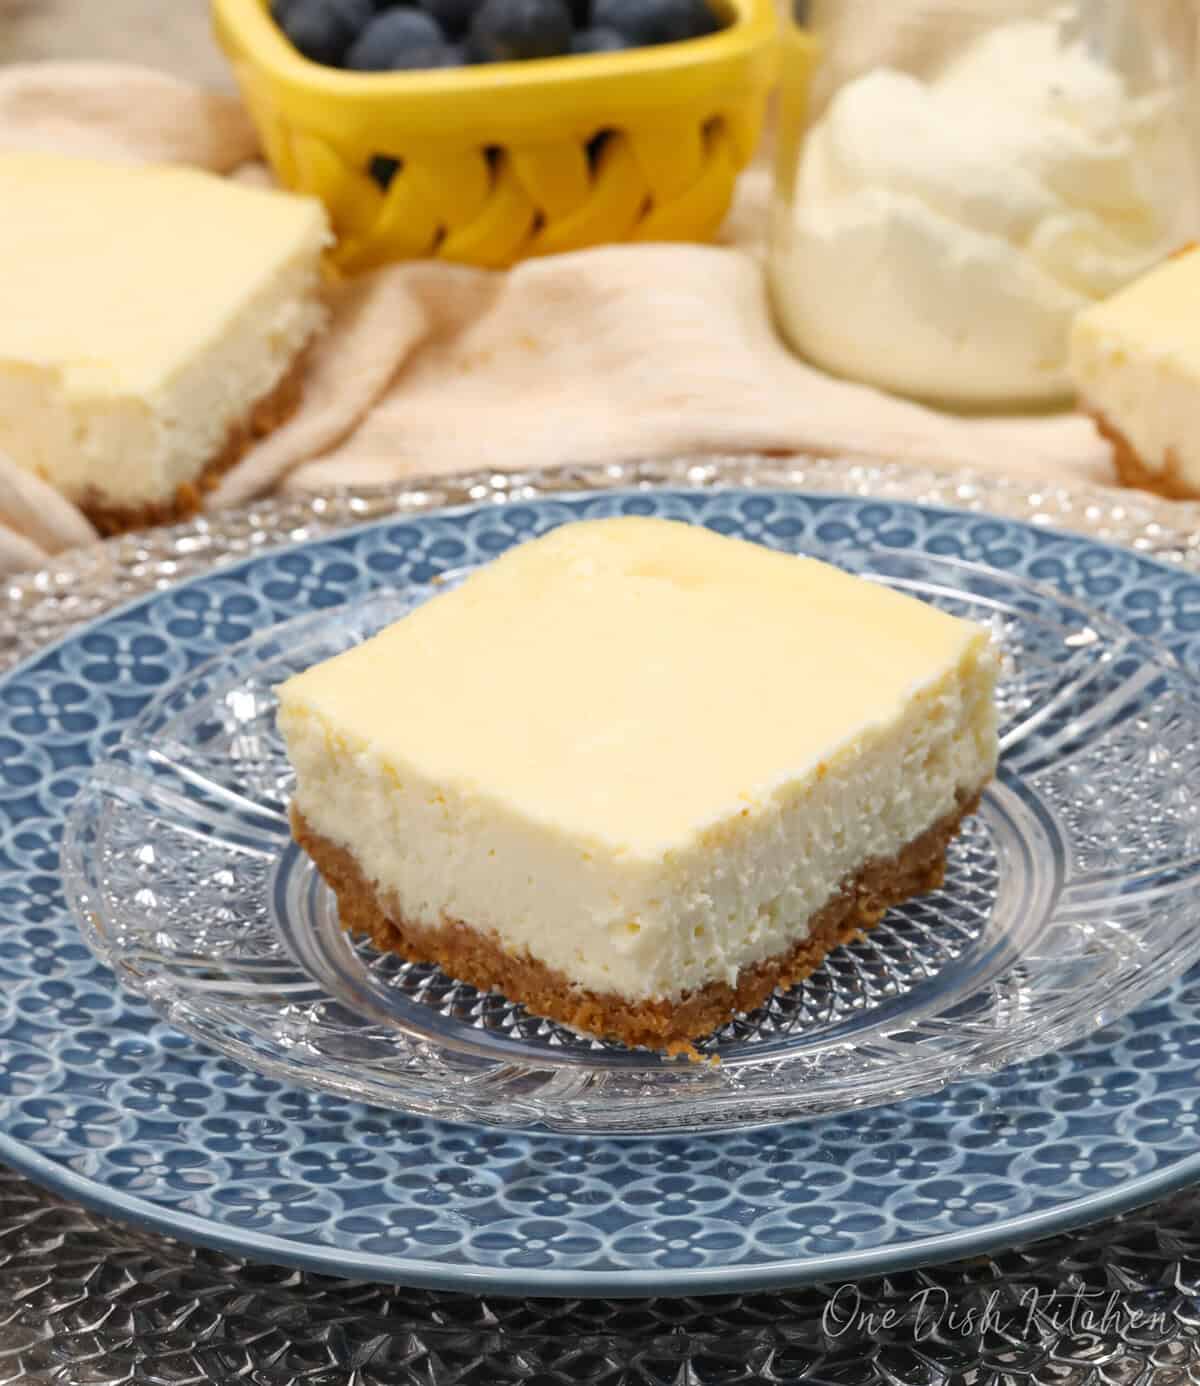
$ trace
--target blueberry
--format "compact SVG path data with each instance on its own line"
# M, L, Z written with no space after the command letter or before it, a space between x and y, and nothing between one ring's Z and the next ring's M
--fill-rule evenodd
M694 5L693 32L693 37L701 37L720 31L726 26L726 22L707 0L697 0Z
M593 25L598 28L614 28L635 46L650 45L685 40L713 32L722 25L706 0L593 0Z
M563 0L485 0L472 21L468 46L470 54L475 60L489 62L519 60L554 56L568 52L572 34L571 15Z
M313 61L328 65L339 65L351 43L372 18L374 11L372 0L276 0L272 13L291 42L303 55Z
M395 8L380 14L370 22L351 46L345 58L346 67L361 71L386 71L404 67L432 65L425 61L413 61L418 50L426 58L432 50L444 47L443 34L433 19L423 11L409 8Z
M414 70L444 68L464 65L464 56L459 46L444 42L414 47L405 50L393 61L391 70Z
M572 39L570 51L575 54L598 53L626 50L633 45L617 30L608 28L590 28L576 32Z
M419 0L422 9L436 21L444 33L452 37L458 37L466 33L476 12L480 7L482 0Z

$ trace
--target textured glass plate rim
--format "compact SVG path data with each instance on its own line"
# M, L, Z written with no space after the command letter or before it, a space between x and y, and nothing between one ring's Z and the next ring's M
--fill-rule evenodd
M79 795L66 811L62 856L69 861L67 896L83 939L99 961L116 972L123 988L147 1003L173 1027L247 1068L308 1089L371 1104L374 1100L342 1079L293 1073L282 1060L267 1062L240 1038L209 1034L176 994L135 978L115 954L107 931L78 917L86 869L81 853L79 812L96 786L95 774L117 763L111 760L95 764ZM751 1094L739 1099L717 1092L714 1103L732 1112L727 1122L711 1127L681 1123L653 1133L616 1126L547 1122L545 1098L535 1102L540 1118L534 1112L464 1116L461 1106L423 1097L415 1107L399 1101L379 1103L388 1110L409 1111L452 1124L541 1135L650 1139L702 1129L733 1134L783 1122L811 1120L815 1114L790 1110L788 1096ZM1094 1030L1143 1006L1197 961L1195 955L1180 957L1165 975L1145 979L1127 1002L1123 993L1119 1004L1101 1017L1080 1015L1073 1023L1057 1018L1053 1042L1047 1045L1028 1035L1019 1046L1009 1037L995 1061L940 1060L936 1077L915 1086L897 1101L936 1095L954 1084L982 1078L1082 1040ZM1192 678L1166 646L1134 632L1092 604L1055 592L1057 601L1109 636L1130 638L1170 678L1185 679L1200 693L1200 679ZM291 627L311 628L337 622L347 610L357 611L373 597L295 617L263 630L191 670L188 679L214 675L245 650L266 641L276 642L281 632ZM143 744L146 731L178 697L179 687L173 683L154 695L125 729L114 752ZM603 1064L602 1056L550 1055L537 1063L549 1072L575 1074ZM986 563L961 559L938 559L939 563L982 578L997 573ZM1007 959L985 972L985 980L996 983L1025 956L1004 943ZM443 1036L432 1041L453 1052L478 1053L468 1038L458 1041ZM869 1100L819 1114L820 1119L846 1111L888 1107L890 1101ZM478 501L438 511L445 518L478 513ZM1003 572L1004 581L1036 593L1044 584ZM744 1054L730 1064L735 1069L781 1059L774 1052L759 1060ZM295 962L309 970L296 941L288 937L284 945ZM348 536L368 532L381 522L376 520L343 531ZM498 1070L513 1060L483 1052L485 1060ZM956 991L946 1004L955 1006L972 994L970 988ZM743 1106L761 1114L746 1122L737 1118ZM952 516L961 513L950 507L925 506L929 510ZM206 579L202 576L179 584L180 591ZM97 623L89 623L69 638L81 637ZM434 588L426 588L417 605L434 595ZM273 884L281 864L277 861L270 874ZM1012 797L1014 789L1003 787L1004 799Z
M1100 548L1132 549L1176 578L1180 568L1200 571L1200 507L1092 486L1057 483L1031 490L1021 480L849 458L739 455L569 467L518 474L480 473L420 479L406 486L349 489L267 500L249 508L74 551L43 570L7 580L0 593L12 629L0 636L0 667L6 676L95 622L176 581L383 516L396 518L489 500L497 504L559 494L669 486L808 491L814 494L905 501L966 513L987 514L1081 534ZM0 1159L42 1185L95 1211L191 1242L255 1259L341 1276L446 1290L604 1298L760 1290L878 1274L972 1256L1065 1231L1137 1208L1200 1179L1200 1150L1117 1186L1036 1213L1022 1214L979 1228L939 1234L880 1251L801 1257L761 1266L668 1272L518 1272L462 1267L320 1248L249 1230L232 1236L211 1220L170 1210L75 1173L0 1130ZM284 534L279 544L261 541Z

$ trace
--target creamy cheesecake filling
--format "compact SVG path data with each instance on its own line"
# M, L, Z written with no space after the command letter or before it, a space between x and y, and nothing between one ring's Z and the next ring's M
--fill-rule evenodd
M181 485L193 481L220 452L229 434L241 424L254 405L274 390L327 319L318 295L320 280L316 259L287 266L202 346L145 394L128 393L103 365L83 363L62 366L0 363L0 449L79 504L98 497L108 506L134 508L171 501Z
M1200 434L1196 427L1200 387L1200 351L1194 361L1167 351L1134 352L1116 338L1080 341L1073 361L1082 407L1102 419L1106 427L1119 433L1150 482L1166 482L1187 494L1200 494Z
M46 156L0 155L0 302L0 450L80 504L134 510L167 504L213 462L259 402L271 396L327 319L321 296L321 256L330 236L324 214L316 202L236 185L192 170L113 166ZM54 264L53 282L29 268L39 263Z
M745 800L735 800L660 853L606 851L594 841L524 816L503 801L426 779L411 766L388 761L366 744L354 744L310 710L287 708L280 721L297 774L295 805L313 831L349 852L396 917L427 928L455 919L496 937L508 953L535 959L586 989L638 1001L676 998L718 979L734 986L742 970L785 953L806 935L806 923L865 862L889 859L979 791L995 768L994 657L983 642L968 651L954 672L915 692L914 700L895 720L875 725L830 750L829 757Z

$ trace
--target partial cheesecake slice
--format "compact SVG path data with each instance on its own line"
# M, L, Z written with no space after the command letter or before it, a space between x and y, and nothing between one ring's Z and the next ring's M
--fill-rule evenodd
M511 551L372 639L289 680L279 688L280 724L297 777L292 828L337 894L343 926L411 959L435 961L451 974L584 1031L658 1049L680 1049L813 970L829 950L876 922L889 906L941 883L946 846L996 768L995 659L986 630L840 570L680 523L624 517L569 525Z
M325 213L317 201L243 186L192 169L114 165L39 154L3 154L0 168L0 452L55 486L107 532L176 517L197 508L199 492L253 440L283 419L298 396L300 356L325 322L320 260L330 235Z
M1142 487L1171 498L1200 497L1200 249L1192 249L1169 260L1112 297L1080 314L1073 326L1070 345L1070 370L1082 407L1094 417L1101 432L1113 443L1117 473L1124 484Z

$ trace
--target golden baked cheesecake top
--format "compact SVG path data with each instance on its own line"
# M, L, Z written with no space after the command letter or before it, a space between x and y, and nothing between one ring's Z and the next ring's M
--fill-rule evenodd
M949 671L988 654L987 632L925 603L815 560L799 558L679 522L627 518L569 525L510 551L371 640L286 682L279 694L290 717L315 716L346 746L367 748L384 763L404 765L430 780L502 799L514 809L635 852L657 852L735 806L758 804L784 781L825 772L868 731L884 727L916 700L936 711L935 685Z

